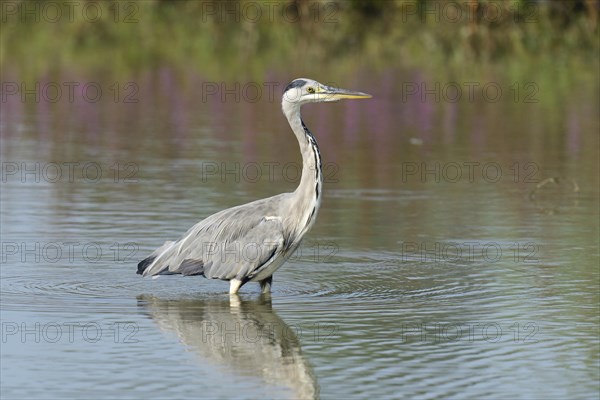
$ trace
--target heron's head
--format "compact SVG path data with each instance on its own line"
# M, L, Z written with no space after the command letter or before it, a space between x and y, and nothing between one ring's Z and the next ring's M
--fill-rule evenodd
M291 105L302 105L307 103L324 102L329 102L338 101L342 99L352 99L371 98L372 96L366 93L337 88L325 85L310 79L300 78L292 81L284 90L282 102L284 109Z

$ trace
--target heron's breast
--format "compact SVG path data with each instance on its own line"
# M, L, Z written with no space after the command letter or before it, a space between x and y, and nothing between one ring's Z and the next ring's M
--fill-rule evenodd
M250 281L260 281L267 278L271 276L292 256L299 246L300 241L292 243L282 251L276 255L273 259L271 259L267 265L257 271L256 275L255 275L250 278Z

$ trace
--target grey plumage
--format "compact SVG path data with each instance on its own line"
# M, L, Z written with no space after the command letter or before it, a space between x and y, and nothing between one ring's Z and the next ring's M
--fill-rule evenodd
M335 101L345 98L369 98L367 94L329 87L308 79L296 79L286 87L282 100L282 109L298 141L303 159L302 177L298 188L292 193L285 193L221 211L206 218L190 228L186 234L176 242L167 242L138 264L138 274L149 276L164 274L200 275L210 278L231 281L230 293L236 293L239 288L248 281L259 281L264 292L270 290L272 275L297 249L303 237L315 222L321 199L321 190L323 181L321 159L316 140L301 120L300 107L305 103Z

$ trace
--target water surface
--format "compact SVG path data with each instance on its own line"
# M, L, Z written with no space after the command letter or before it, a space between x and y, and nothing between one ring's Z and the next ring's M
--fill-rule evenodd
M597 398L599 386L598 125L596 87L574 87L564 105L517 102L511 97L492 102L482 98L453 102L403 94L404 83L435 80L410 71L371 72L339 85L372 93L373 100L305 106L305 121L319 141L325 170L324 198L318 220L298 252L275 276L272 297L261 296L257 285L245 285L239 298L230 302L226 283L197 277L142 279L134 273L137 262L166 240L175 239L197 221L220 209L295 188L301 161L295 141L280 111L278 99L201 98L202 77L194 73L182 77L165 68L132 78L139 89L136 104L104 98L97 102L24 102L17 96L2 104L2 189L1 193L2 237L1 297L3 398L79 398L84 391L98 398L261 398L438 398L442 397L543 398ZM284 83L291 78L274 71L267 79ZM505 89L514 83L498 81Z

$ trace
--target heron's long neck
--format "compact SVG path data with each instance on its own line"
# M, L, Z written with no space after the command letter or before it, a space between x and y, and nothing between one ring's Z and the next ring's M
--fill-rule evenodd
M304 233L311 227L315 220L320 204L323 179L321 158L318 146L315 138L304 124L301 118L299 107L288 109L284 108L284 112L293 131L299 143L303 164L302 175L299 185L293 194L294 206L302 212L298 224L303 228L301 233Z

